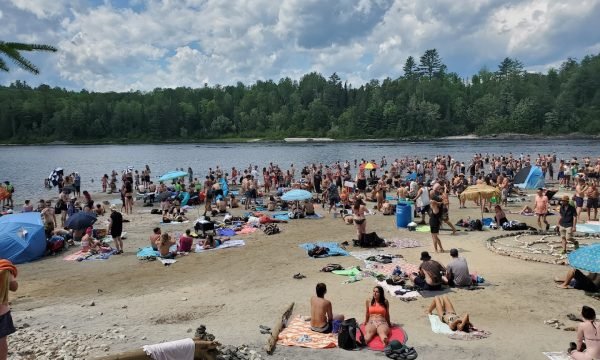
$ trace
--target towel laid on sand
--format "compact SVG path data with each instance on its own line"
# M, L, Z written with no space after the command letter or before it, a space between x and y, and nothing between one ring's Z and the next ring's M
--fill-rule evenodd
M388 284L384 281L378 282L378 283L383 289L389 291L390 295L399 299L403 301L410 301L415 300L423 296L417 291L409 291L401 295L396 293L396 291L404 290L403 286L396 285L392 285Z
M278 220L286 221L290 220L288 213L278 213L280 214L275 214L271 217Z
M307 251L311 250L316 246L325 247L329 249L328 254L320 257L335 256L347 256L350 254L346 250L342 249L337 243L333 242L317 242L313 243L308 243L300 244L299 247Z
M490 333L486 331L474 328L469 332L456 331L452 331L448 325L442 322L439 316L432 314L428 316L430 322L431 328L434 333L448 335L449 339L460 340L474 340L483 339L489 337Z
M155 259L156 258L160 257L160 253L157 251L152 249L152 247L148 246L149 247L140 248L137 253L136 255L138 259L143 260L151 258ZM177 251L177 247L176 245L172 245L169 249L170 252L175 252Z
M571 358L569 355L564 352L543 352L543 356L544 354L548 359L553 360L570 360Z
M310 215L306 215L305 218L306 219L320 219L324 218L324 216L320 214L315 213L315 214Z
M80 250L74 253L66 255L62 260L71 261L76 261L99 260L107 260L112 255L116 253L116 249L110 248L103 248L103 251L96 254L93 254L87 251Z
M198 243L195 248L195 252L198 253L214 250L218 250L228 248L238 247L245 246L245 241L243 240L228 240L223 243L219 246L215 248L211 249L203 249Z
M152 345L144 345L142 350L154 360L193 360L194 356L195 346L194 341L190 338Z
M317 349L324 349L337 347L337 334L323 334L310 330L310 321L304 321L301 316L298 316L291 320L290 320L286 328L281 331L278 337L278 344L288 346L296 346Z
M236 234L240 235L249 234L253 233L258 230L257 228L250 226L244 226L241 230L237 231L236 230Z
M576 230L577 232L586 233L600 233L600 225L588 223L584 224L577 224L576 226Z
M391 326L391 331L389 335L389 341L395 340L400 341L403 345L408 341L408 337L405 331L401 327L397 326ZM385 346L379 337L380 336L375 336L367 345L368 349L375 351L384 351ZM361 323L360 328L365 335L365 325ZM361 334L357 330L357 341L360 341Z
M407 238L395 238L387 242L389 247L400 248L410 248L419 247L423 246L421 242L415 239Z
M174 221L168 222L166 223L161 221L160 224L163 225L175 225L180 224L189 223L189 220L186 220L182 222Z
M216 230L217 235L220 236L235 236L236 234L235 230L228 228L220 228Z

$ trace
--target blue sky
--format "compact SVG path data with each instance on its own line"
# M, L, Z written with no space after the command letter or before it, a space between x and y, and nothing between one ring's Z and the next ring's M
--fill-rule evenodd
M337 1L309 0L46 0L2 0L0 7L0 40L50 44L60 48L56 54L25 54L42 70L39 76L29 75L13 65L10 73L0 73L0 83L6 85L18 79L26 81L34 86L39 84L94 91L150 90L157 87L223 85L286 77L298 79L305 73L316 71L327 77L336 71L343 80L358 86L372 79L395 78L402 75L402 67L408 55L418 59L427 49L436 48L450 70L466 78L484 67L494 71L499 63L506 56L520 59L529 71L543 71L557 66L568 57L579 58L600 51L600 0L542 0L530 1L508 0L352 0Z

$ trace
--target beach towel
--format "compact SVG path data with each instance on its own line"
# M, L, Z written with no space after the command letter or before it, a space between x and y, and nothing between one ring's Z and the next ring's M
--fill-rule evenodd
M576 227L576 231L582 233L600 233L600 225L588 223L584 224L577 224Z
M460 340L464 340L468 341L481 339L489 337L490 333L486 331L474 328L472 328L470 332L452 331L448 325L442 322L442 320L436 315L431 314L428 316L430 322L431 328L434 333L448 335L449 339Z
M543 356L544 354L548 359L553 360L570 360L571 358L569 355L564 352L543 352Z
M324 218L324 216L320 214L315 213L315 214L310 215L306 215L305 218L306 219L320 219Z
M353 267L353 268L341 270L336 270L332 271L333 274L345 276L355 276L359 274L361 274L361 269L360 271L357 267Z
M329 249L328 254L319 257L336 256L347 256L350 254L346 250L342 249L337 243L333 242L318 242L314 243L308 243L300 244L299 247L307 251L311 250L316 246L325 247Z
M175 359L188 360L193 360L194 358L195 346L194 341L190 338L180 340L150 345L144 345L142 350L154 360L171 360Z
M419 225L416 229L415 231L418 232L430 232L430 226L428 225Z
M402 286L398 285L391 285L384 281L379 281L378 285L382 286L383 289L388 291L390 295L403 301L412 301L422 297L422 295L417 291L409 291L403 294L397 293L397 291L406 291Z
M257 231L257 228L250 226L244 226L241 230L237 231L236 230L236 234L241 235L255 233L253 232Z
M389 247L402 248L410 248L419 247L423 246L421 242L418 240L410 238L395 238L387 242Z
M405 331L401 327L397 326L391 326L391 331L389 335L389 341L396 340L404 344L408 341L408 337ZM379 336L375 336L367 345L368 349L375 351L384 351L385 346L381 340ZM364 324L360 324L360 328L363 334L366 333ZM361 336L360 332L357 332L357 341L360 341L360 336Z
M290 320L286 328L281 331L278 337L278 344L288 346L296 346L315 349L320 349L333 348L337 347L337 334L323 334L310 330L310 321L304 321L301 316L298 316L291 320Z
M274 214L272 217L277 220L287 221L290 220L288 213L282 213L280 214Z
M150 246L148 247L140 248L136 254L137 259L146 259L155 258L153 259L160 257L160 253L158 251L154 250Z
M217 235L220 236L235 236L236 234L235 230L228 228L220 228L216 230Z
M62 260L69 261L76 261L99 260L106 260L110 258L110 256L116 253L116 249L110 248L102 248L101 252L94 254L88 251L80 250L74 253L66 255Z
M222 243L222 244L215 248L211 249L203 249L198 243L195 248L195 252L198 253L214 250L226 249L227 248L240 247L245 246L245 241L243 240L229 240Z
M189 220L186 220L182 222L173 221L166 223L161 221L160 224L163 225L175 225L180 224L189 223Z

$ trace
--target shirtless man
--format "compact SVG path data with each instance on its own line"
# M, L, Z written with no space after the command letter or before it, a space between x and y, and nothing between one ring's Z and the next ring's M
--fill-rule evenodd
M583 208L584 202L584 198L587 190L587 186L584 179L583 178L579 178L576 185L575 190L574 200L576 205L577 217L579 220L581 217L581 212ZM588 215L589 217L589 212Z
M325 283L318 283L316 286L316 296L312 296L310 301L311 305L311 318L310 325L312 331L323 333L331 333L333 328L332 322L335 320L338 321L344 321L344 315L338 315L334 316L332 310L332 305L330 301L325 299L324 297L327 291Z
M594 220L598 220L597 213L598 215L599 199L599 192L596 184L593 181L588 187L586 192L587 198L587 207L588 221ZM594 215L592 219L591 215L593 209Z
M161 236L161 230L159 227L155 227L153 230L153 235L152 233L149 237L150 244L155 251L158 250L158 246L159 240Z
M548 199L544 192L543 188L538 188L537 193L535 197L534 204L534 209L537 219L538 227L542 230L541 222L543 221L545 225L546 232L550 226L546 219L548 211Z
M52 222L53 226L53 227L57 227L57 222L54 208L52 205L50 200L49 200L45 203L45 207L42 209L41 214L44 219L44 223Z

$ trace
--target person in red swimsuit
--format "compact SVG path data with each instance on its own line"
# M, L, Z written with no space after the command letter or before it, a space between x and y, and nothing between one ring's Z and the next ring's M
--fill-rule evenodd
M389 341L388 337L392 326L389 314L389 304L385 297L383 288L380 286L373 287L373 294L372 298L366 300L365 331L365 343L369 343L375 335L378 335L383 343L387 346Z

